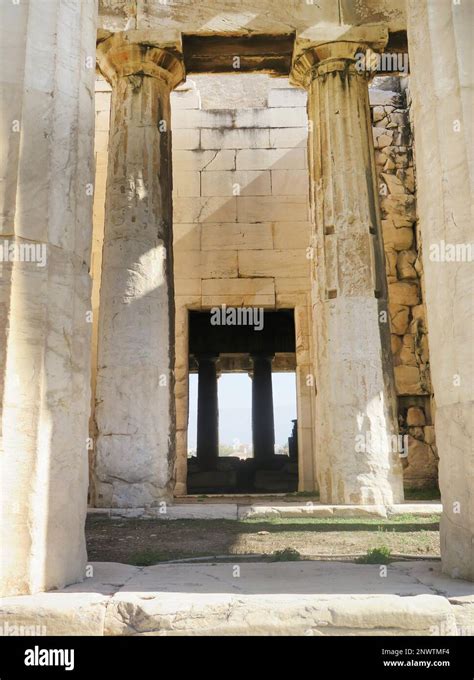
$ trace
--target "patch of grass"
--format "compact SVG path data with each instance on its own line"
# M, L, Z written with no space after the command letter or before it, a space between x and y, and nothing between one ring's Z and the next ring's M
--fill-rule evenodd
M431 539L429 532L425 531L421 531L418 535L417 540L419 546L419 550L422 551L429 552L430 549Z
M130 563L139 566L151 566L158 563L170 559L162 553L152 550L144 550L135 553L130 556Z
M421 517L406 513L407 514L402 514L392 517L388 520L391 523L409 523L426 524L439 523L441 514L437 513L433 513L432 515Z
M405 501L440 501L441 499L440 491L438 487L431 487L433 488L415 489L405 489L404 493Z
M391 559L391 550L386 546L382 546L380 547L371 549L367 551L366 555L357 558L356 562L363 564L386 564L390 563Z
M370 549L386 546L391 550L393 560L405 555L439 556L439 519L437 515L421 518L407 513L403 515L386 519L377 516L355 517L300 517L284 518L278 517L244 520L162 519L128 519L114 520L101 516L87 518L87 536L90 559L134 564L144 567L169 561L201 557L213 561L227 555L238 560L240 556L256 555L255 560L270 562L298 559L297 553L288 553L289 547L300 553L301 559L347 558L353 561Z
M271 561L277 562L296 561L301 560L301 554L296 549L290 548L284 548L286 549L274 551L271 555Z

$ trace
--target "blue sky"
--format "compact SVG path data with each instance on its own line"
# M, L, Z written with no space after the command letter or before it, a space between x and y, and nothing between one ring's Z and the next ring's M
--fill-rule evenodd
M219 399L219 438L221 443L230 444L236 439L243 443L251 443L252 439L251 424L251 380L247 374L239 373L222 375L218 381ZM294 373L272 373L276 445L285 444L291 432L292 426L292 419L296 418L296 385ZM190 405L188 440L188 448L196 449L197 399L197 392L198 378L197 374L190 374Z

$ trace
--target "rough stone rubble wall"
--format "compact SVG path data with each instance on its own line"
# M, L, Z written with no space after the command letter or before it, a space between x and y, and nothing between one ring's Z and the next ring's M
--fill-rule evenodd
M376 165L379 176L379 190L388 284L392 351L396 388L399 404L400 433L408 436L408 458L404 460L404 481L406 489L437 486L438 462L431 405L432 390L431 386L425 306L423 299L423 271L421 261L421 242L417 227L415 170L412 147L413 143L410 120L408 78L386 77L375 79L369 91L372 115Z

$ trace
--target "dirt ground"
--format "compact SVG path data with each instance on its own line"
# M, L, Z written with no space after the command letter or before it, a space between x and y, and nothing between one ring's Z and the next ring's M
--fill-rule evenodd
M291 549L298 551L302 559L334 559L353 560L375 548L388 548L393 559L426 557L435 558L440 556L439 535L439 517L423 518L406 515L391 520L373 519L327 519L312 518L277 520L248 520L244 521L222 520L142 520L113 519L96 516L89 517L86 528L89 561L111 561L139 565L149 565L162 561L206 556L213 557L240 555L274 556L275 552Z

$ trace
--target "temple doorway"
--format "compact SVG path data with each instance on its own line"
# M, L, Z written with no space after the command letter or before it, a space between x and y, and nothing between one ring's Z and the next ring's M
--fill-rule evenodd
M295 492L298 488L298 458L295 373L296 365L294 317L293 310L267 311L241 308L233 313L230 308L215 309L204 312L190 312L189 327L189 370L190 371L187 494L234 494Z

